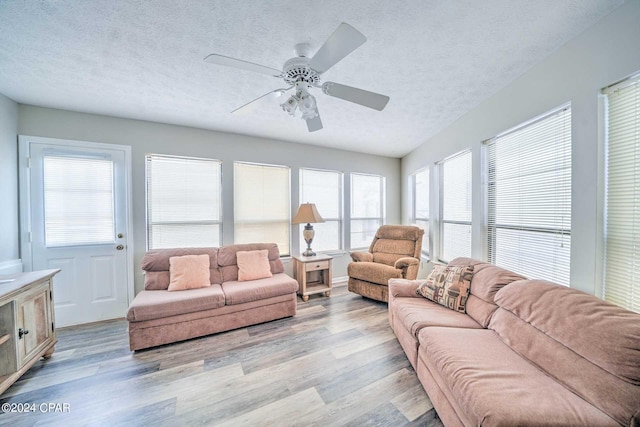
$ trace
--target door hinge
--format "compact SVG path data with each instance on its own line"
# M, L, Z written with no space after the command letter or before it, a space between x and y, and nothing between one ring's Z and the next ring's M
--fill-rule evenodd
M32 241L32 232L27 232L27 239L30 244Z
M26 160L27 165L26 166L27 168L31 168L31 157L27 157Z
M52 333L54 330L54 322L51 323L52 329Z

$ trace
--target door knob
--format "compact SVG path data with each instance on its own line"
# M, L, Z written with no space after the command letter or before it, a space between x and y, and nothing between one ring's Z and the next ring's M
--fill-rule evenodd
M118 233L117 236L117 238L122 238L124 237L123 233Z
M117 251L118 250L122 250L124 249L124 245L120 245L122 244L116 246Z
M29 330L24 329L20 327L18 331L19 339L22 339L23 335L25 335L29 333Z

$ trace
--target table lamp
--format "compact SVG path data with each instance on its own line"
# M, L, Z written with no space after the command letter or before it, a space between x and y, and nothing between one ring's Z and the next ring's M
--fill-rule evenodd
M311 223L324 223L325 221L320 215L317 210L315 204L311 203L305 203L300 205L297 213L292 221L292 224L301 224L306 223L303 232L304 239L307 244L307 248L303 255L304 256L314 256L317 254L311 250L311 246L315 233L315 232Z

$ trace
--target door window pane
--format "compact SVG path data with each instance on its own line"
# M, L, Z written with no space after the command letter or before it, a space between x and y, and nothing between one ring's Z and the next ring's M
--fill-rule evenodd
M115 239L114 200L114 187L113 183L114 165L110 159L100 159L54 156L45 155L43 159L44 165L44 199L45 241L47 246L64 246L113 243Z

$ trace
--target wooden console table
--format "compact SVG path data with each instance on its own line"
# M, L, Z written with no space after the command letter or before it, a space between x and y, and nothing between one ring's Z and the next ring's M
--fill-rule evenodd
M326 297L330 296L332 285L332 256L319 255L310 257L300 256L293 256L294 262L294 278L299 282L299 288L298 292L304 302L308 301L310 295L320 293L324 293Z
M61 270L57 269L7 275L0 275L0 395L42 357L47 358L51 357L56 343L53 306L52 277Z

